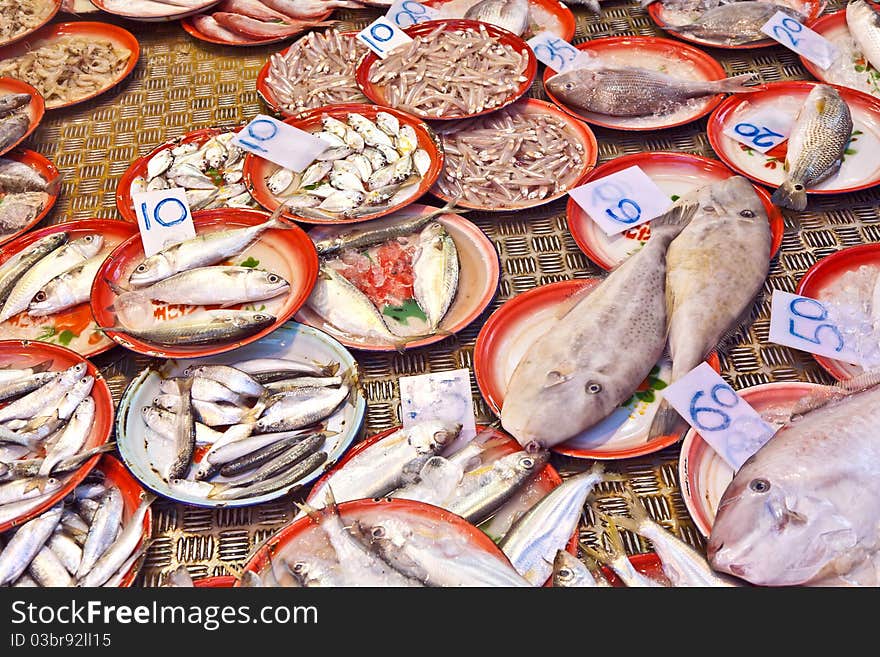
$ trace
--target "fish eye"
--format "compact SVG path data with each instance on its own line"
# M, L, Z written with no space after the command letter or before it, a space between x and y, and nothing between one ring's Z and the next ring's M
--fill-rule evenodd
M570 82L568 82L564 84L564 88L569 91L570 91L574 88L574 84Z
M751 218L755 217L755 213L750 210L746 209L739 212L740 216L747 218Z
M269 274L267 278L267 280L271 283L275 283L279 281L280 280L278 276L274 274Z
M566 567L561 569L557 573L558 577L562 579L570 579L573 575L572 571Z
M592 381L587 383L586 387L586 391L591 394L598 394L603 390L602 385L597 382Z
M534 467L535 463L535 460L531 457L526 457L521 460L521 465L526 468L530 468Z
M47 296L45 292L41 290L34 297L34 301L39 302L45 301Z
M385 537L386 533L383 527L378 526L371 529L371 536L375 539L381 539Z
M256 314L253 318L257 321L262 321L268 319L268 316L263 314Z
M134 270L137 272L142 273L147 271L147 267L146 265L142 263Z
M88 235L83 238L85 242L89 242L93 240L94 238L94 236L90 235Z
M293 572L298 574L303 572L305 570L305 566L302 562L298 562L296 563L295 563L292 569Z
M796 191L802 191L805 189L804 185L800 184L796 184L795 183L794 188Z
M763 493L767 492L771 487L771 483L764 479L755 479L750 482L749 487L752 491L759 493Z

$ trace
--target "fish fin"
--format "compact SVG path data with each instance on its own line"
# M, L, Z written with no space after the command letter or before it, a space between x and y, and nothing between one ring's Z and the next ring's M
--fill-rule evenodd
M659 234L668 234L673 238L679 234L690 222L695 215L699 207L698 202L689 202L683 203L679 202L671 207L667 212L651 221L652 237Z
M607 552L610 556L612 561L621 557L626 558L626 552L624 542L619 530L618 521L618 517L612 517L594 508L594 511L601 522L605 530L604 536L608 539L606 543L608 545Z
M53 360L49 360L43 361L35 365L31 366L31 370L35 373L40 373L50 370L48 369L52 366ZM3 367L4 369L9 367L8 365Z
M580 547L584 554L586 556L598 564L608 565L613 558L613 556L606 550L602 547L595 548L581 542Z
M105 282L111 290L116 296L122 296L122 295L132 291L132 290L123 286L118 283L111 280L105 276L104 279Z
M633 533L640 534L639 528L645 523L650 523L654 522L651 518L642 502L638 498L628 487L624 486L621 494L632 517L619 516L615 516L614 521L621 527Z
M733 344L738 342L743 333L747 331L748 327L760 316L761 306L764 296L764 292L762 288L758 292L752 302L746 306L740 315L731 325L719 339L714 351L725 351L730 348Z
M339 370L340 366L339 362L333 362L321 366L322 373L326 376L335 376Z
M720 80L716 83L720 92L733 93L750 93L756 91L757 87L750 87L745 85L746 82L750 82L754 80L756 74L750 73L744 73Z
M825 110L826 106L826 101L824 97L819 97L816 102L816 109L819 114L823 114Z
M38 489L40 493L44 493L50 478L46 476L40 475L32 478L25 487L24 491L25 493L35 489Z
M666 399L663 399L652 421L646 442L650 442L664 436L676 435L680 438L685 429L684 422L678 413L669 403Z
M771 200L775 205L793 210L802 211L807 208L807 196L805 186L801 183L796 183L790 180L785 180L780 187L775 190L771 198Z
M872 370L861 374L851 379L840 381L833 385L824 386L800 399L791 410L791 417L796 418L853 394L868 390L880 384L880 370Z
M556 320L561 320L582 301L590 295L599 285L586 285L575 292L556 307L555 316Z

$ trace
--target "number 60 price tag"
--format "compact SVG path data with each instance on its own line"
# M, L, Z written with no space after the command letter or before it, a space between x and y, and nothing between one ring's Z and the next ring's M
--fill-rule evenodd
M672 205L671 197L667 195L636 165L570 190L569 194L608 235L619 233L664 214Z
M862 359L860 355L848 347L839 328L829 316L828 308L822 303L814 299L774 289L771 304L771 318L769 341L811 353L851 363L860 364Z
M663 396L700 435L734 470L738 470L742 464L774 435L776 429L768 423L715 372L708 363L704 362L663 391Z

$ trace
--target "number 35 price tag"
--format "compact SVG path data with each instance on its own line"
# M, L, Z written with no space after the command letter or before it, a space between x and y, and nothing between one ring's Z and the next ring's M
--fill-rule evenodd
M132 199L136 213L145 256L149 257L169 245L196 237L196 233L184 189L180 188L166 189L132 194Z
M700 435L734 470L738 470L742 464L774 435L776 428L769 424L714 371L709 364L704 362L663 391L663 396Z
M829 316L828 308L817 300L774 289L771 306L771 318L769 341L811 353L851 363L860 364L862 359L860 355L848 347L839 328Z
M569 194L608 235L619 233L664 214L672 205L671 197L667 195L636 165L570 190Z
M539 61L559 73L578 68L584 68L590 65L591 58L588 54L576 48L571 44L549 31L543 31L526 41Z
M779 11L760 29L786 47L809 60L824 70L828 69L839 56L839 51L832 43L791 16Z

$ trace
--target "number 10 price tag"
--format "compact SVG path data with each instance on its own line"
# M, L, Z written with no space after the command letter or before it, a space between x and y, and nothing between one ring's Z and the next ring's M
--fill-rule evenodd
M828 69L840 55L839 51L832 43L794 18L779 10L760 30L783 45L812 62L824 70Z
M325 141L309 133L265 115L258 115L236 134L232 141L236 145L252 153L283 167L300 173L313 162L317 156L327 150L328 146Z
M196 232L184 189L180 188L167 189L131 194L137 217L144 253L148 257L170 245L196 237Z
M383 16L378 18L363 30L357 34L356 38L378 55L383 60L397 47L409 43L413 40L387 17Z
M822 303L814 299L774 289L771 304L771 318L769 341L811 353L851 363L861 364L862 359L860 355L846 345L843 335L839 328L829 316L828 308Z
M636 165L570 190L569 194L608 235L620 233L664 214L672 205L671 197L667 195Z
M742 464L775 434L776 428L769 424L714 371L709 364L704 362L663 391L663 396L700 435L734 470L738 470Z

